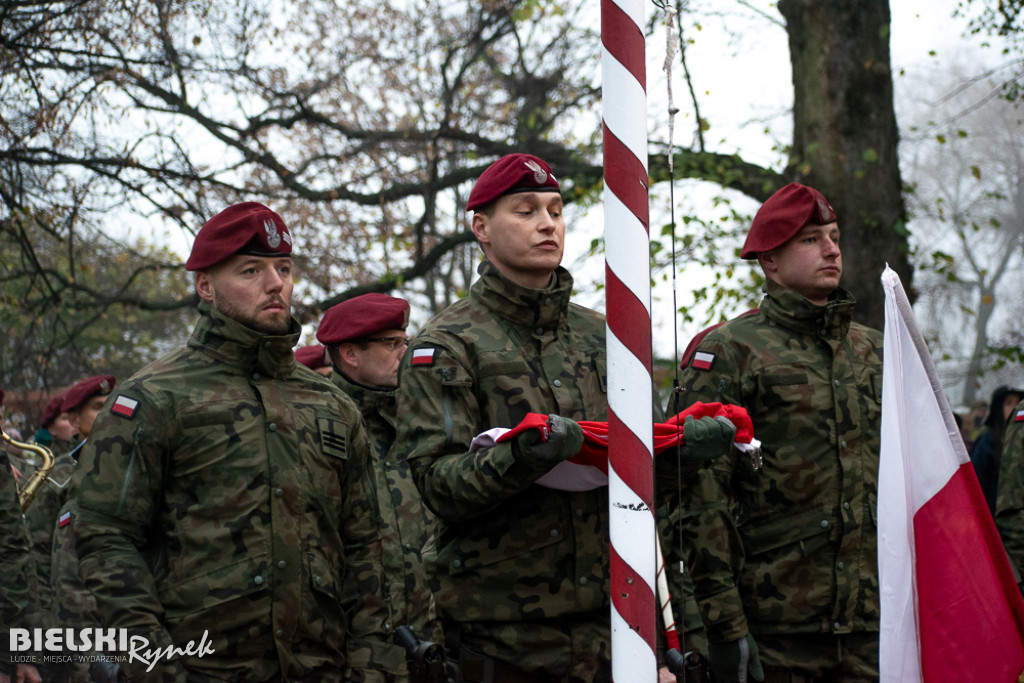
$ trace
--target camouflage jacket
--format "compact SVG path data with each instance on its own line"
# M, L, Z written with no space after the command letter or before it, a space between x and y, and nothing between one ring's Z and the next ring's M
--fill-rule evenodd
M184 681L184 671L226 681L265 681L306 676L339 681L350 659L369 667L387 616L380 593L381 570L376 495L367 469L369 446L356 407L331 382L296 365L291 349L298 337L298 324L285 336L263 336L200 303L202 315L186 347L159 359L134 375L109 398L82 453L73 484L80 511L72 523L83 581L96 598L98 615L106 627L125 627L148 639L150 649L201 644L205 636L214 653L189 654L162 665L165 676ZM138 662L127 666L130 680L154 680ZM353 673L352 680L385 678L362 669Z
M6 450L0 444L0 578L0 653L0 663L9 663L9 627L25 628L44 627L48 625L41 617L39 609L35 602L38 590L33 559L29 549L28 540L14 476Z
M397 408L395 391L370 389L355 383L335 370L330 379L351 398L359 408L373 452L372 464L379 502L383 560L385 575L385 593L391 613L391 628L407 625L421 638L443 643L443 632L438 621L423 559L423 551L433 524L433 517L423 505L407 461L398 459L391 451L396 436Z
M58 454L54 451L55 459L54 467L39 488L35 498L25 514L33 554L40 585L39 605L46 614L55 614L57 606L54 601L54 592L51 576L51 554L55 528L60 510L68 498L68 488L77 465L76 456L79 451L77 447L69 453Z
M543 291L521 288L502 277L494 266L485 261L468 297L447 308L428 322L411 344L400 367L398 452L408 459L425 502L438 515L437 565L438 605L446 624L458 623L464 645L538 675L558 681L573 672L590 681L602 656L607 657L609 634L609 541L607 488L584 492L555 491L533 483L551 467L517 455L510 441L470 453L470 441L489 428L515 426L530 412L560 415L578 420L607 420L605 336L604 316L569 302L573 278L559 267L554 284Z
M763 447L763 470L756 473L746 455L712 460L689 489L683 506L691 517L694 588L710 640L730 641L746 634L841 633L878 630L879 607L876 539L876 501L880 433L882 334L851 321L854 300L844 289L837 290L825 306L816 306L796 293L769 281L759 312L733 320L707 334L682 374L683 401L721 401L746 407Z
M996 506L995 522L1008 555L1019 573L1024 571L1024 404L1020 404L1011 415L1003 439L1004 451L1001 458Z

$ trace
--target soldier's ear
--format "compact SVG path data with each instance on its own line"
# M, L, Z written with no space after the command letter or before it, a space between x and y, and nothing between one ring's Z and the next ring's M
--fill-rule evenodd
M489 235L490 223L488 216L481 212L474 212L471 225L473 233L478 241L482 246L491 244Z
M775 250L763 252L757 254L757 259L764 273L775 272L777 268L777 264L775 258Z
M205 271L197 271L195 274L195 285L196 291L200 298L209 303L212 303L214 291L214 288L210 277Z
M359 349L356 343L347 342L340 344L337 348L338 357L343 360L346 364L352 367L358 367L360 364L361 357L359 353Z

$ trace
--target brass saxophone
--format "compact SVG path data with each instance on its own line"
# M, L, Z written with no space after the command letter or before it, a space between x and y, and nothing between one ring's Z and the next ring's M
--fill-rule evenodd
M38 444L22 442L13 439L0 428L0 439L17 448L34 452L42 457L43 463L29 478L25 485L20 488L18 493L20 505L23 512L28 509L36 495L40 486L45 482L53 468L55 460L51 450Z

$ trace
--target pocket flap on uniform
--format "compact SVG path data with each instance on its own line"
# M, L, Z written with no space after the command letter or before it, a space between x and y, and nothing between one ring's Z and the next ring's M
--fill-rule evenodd
M828 533L832 525L831 514L825 509L815 509L792 515L769 519L763 522L747 523L739 529L748 556L753 556L792 544L824 533Z
M323 593L335 599L340 599L339 578L336 572L332 569L330 565L324 558L314 555L308 555L308 563L310 579L313 590Z

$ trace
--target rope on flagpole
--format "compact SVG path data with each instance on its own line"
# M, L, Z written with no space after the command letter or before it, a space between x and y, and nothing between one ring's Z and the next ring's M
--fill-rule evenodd
M611 578L612 676L616 682L657 680L655 579L656 573L656 530L654 517L652 355L646 107L644 0L601 0L601 17L603 96L604 189L609 429L610 574Z

